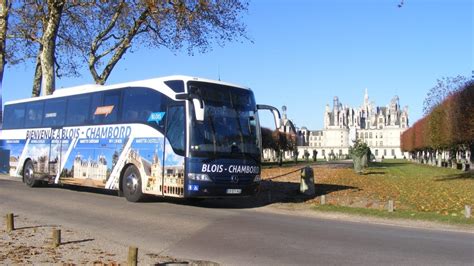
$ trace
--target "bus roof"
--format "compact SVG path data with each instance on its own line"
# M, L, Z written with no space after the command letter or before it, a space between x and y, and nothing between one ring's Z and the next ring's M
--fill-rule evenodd
M43 96L30 98L11 101L5 103L5 105L27 102L45 99L50 99L73 95L93 92L117 89L117 88L132 87L146 87L161 91L163 93L173 99L177 93L167 86L164 82L174 80L182 80L185 84L189 81L198 81L218 84L249 90L249 88L225 82L207 79L182 75L173 75L162 77L135 81L109 85L105 85L89 84L55 90L52 95Z

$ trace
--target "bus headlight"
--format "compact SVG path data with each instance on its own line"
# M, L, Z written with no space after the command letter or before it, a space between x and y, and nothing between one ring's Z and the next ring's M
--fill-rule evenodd
M206 174L190 173L188 173L188 177L190 180L201 181L212 181L208 175Z
M260 175L256 175L254 179L254 182L260 182L261 180L261 176Z

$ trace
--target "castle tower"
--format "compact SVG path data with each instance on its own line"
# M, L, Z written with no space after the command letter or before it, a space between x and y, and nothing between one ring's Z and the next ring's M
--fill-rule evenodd
M369 101L368 90L369 89L365 88L364 101L364 107L365 107L369 105Z
M337 96L336 95L333 99L333 116L334 126L339 126L339 100Z

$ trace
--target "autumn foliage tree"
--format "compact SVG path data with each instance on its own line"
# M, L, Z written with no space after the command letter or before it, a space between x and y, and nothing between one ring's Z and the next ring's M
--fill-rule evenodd
M285 133L278 130L273 130L266 128L262 128L262 145L264 149L270 149L275 151L277 155L280 166L282 164L283 156L284 151L294 151L296 147L296 136L293 134Z
M401 135L401 147L403 151L416 152L449 151L459 151L470 150L474 155L474 82L464 83L464 85L448 95L442 102L431 108L429 113Z

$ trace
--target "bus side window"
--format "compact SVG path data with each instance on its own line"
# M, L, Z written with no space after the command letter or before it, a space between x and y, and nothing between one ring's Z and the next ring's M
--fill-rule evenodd
M102 115L96 114L97 108L101 106L102 106L102 97L103 93L101 92L97 92L99 93L94 93L91 95L90 116L90 122L93 124L98 124L102 123L102 119L104 115Z
M123 121L132 123L143 122L143 118L140 117L141 109L147 105L146 103L147 99L146 94L143 93L141 88L128 88L124 90L122 114Z
M90 99L90 95L80 95L78 96L74 96L68 99L66 125L69 126L80 125L84 125L88 123L89 111Z
M148 88L143 88L138 87L134 88L127 88L124 92L122 113L122 117L124 122L135 123L146 123L154 127L159 129L163 126L164 118L162 121L152 120L154 121L149 120L152 113L164 112L162 103L162 97L161 93L155 91Z
M25 116L25 104L16 104L12 105L6 105L5 107L3 128L6 129L11 129L22 128L24 124Z
M26 113L25 127L29 128L40 127L42 123L43 112L43 108L44 102L42 101L38 101L40 102L32 102L27 104Z
M111 90L113 91L108 91L96 93L92 94L91 105L91 120L92 124L101 124L114 123L120 120L119 116L120 112L120 98L121 90Z
M120 90L114 90L112 91L108 91L104 93L103 104L103 106L108 106L112 107L111 111L109 114L105 115L103 119L103 123L114 123L120 120L119 118L120 104L120 100L122 91Z
M45 101L44 114L43 123L43 127L55 127L64 125L66 106L66 101L63 97L63 99L57 99L49 100Z

